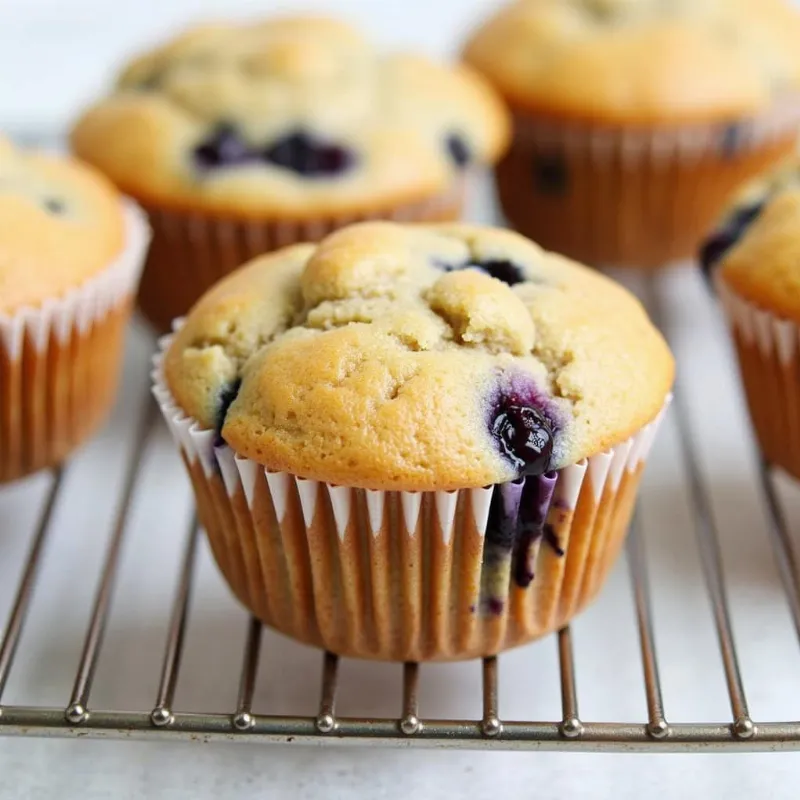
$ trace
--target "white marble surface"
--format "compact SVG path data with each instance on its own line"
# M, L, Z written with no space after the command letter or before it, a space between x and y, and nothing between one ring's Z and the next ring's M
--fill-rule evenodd
M795 799L800 778L800 757L793 755L608 755L477 753L150 743L0 739L0 798L184 798L227 798L237 793L286 798L458 798L490 795L631 800L647 794L668 798L742 796ZM765 533L765 509L758 487L751 440L723 326L695 272L676 269L658 280L657 290L666 309L664 324L678 357L704 482L709 486L714 518L722 534L725 572L748 698L755 720L800 719L800 651ZM125 462L146 396L147 353L152 344L139 328L130 336L125 384L112 423L71 463L25 635L3 702L66 705ZM114 3L80 0L59 6L54 0L0 0L0 126L28 129L63 126L81 100L90 95L118 54L200 9L220 11L223 2ZM693 515L674 417L668 419L653 453L642 495L642 522L651 573L667 717L674 721L728 721L730 713L694 536ZM190 510L188 486L168 437L163 430L147 450L145 475L137 488L110 625L91 699L91 706L138 710L152 708L177 567ZM597 604L574 624L581 717L590 720L644 720L645 707L627 567L622 562ZM234 704L246 615L228 595L203 545L176 710L230 711ZM493 2L348 2L311 4L343 7L393 41L408 42L418 35L427 49L444 51L464 27L464 21ZM319 653L267 634L254 709L266 713L314 713L319 693ZM501 717L556 720L560 714L555 640L549 639L501 658ZM0 621L5 617L47 479L42 476L0 491ZM478 664L423 668L420 712L429 718L480 714ZM396 714L400 703L399 668L344 662L339 710L343 715ZM800 530L800 489L781 482L793 532ZM235 0L236 13L264 9L267 5Z

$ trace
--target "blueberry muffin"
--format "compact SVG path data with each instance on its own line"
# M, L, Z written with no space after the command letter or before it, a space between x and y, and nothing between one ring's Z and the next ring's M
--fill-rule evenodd
M637 301L621 287L510 232L452 224L426 227L374 221L347 227L315 245L299 245L255 260L225 279L199 302L166 347L155 373L157 398L182 448L216 559L237 597L264 622L298 639L346 655L395 660L457 659L495 653L561 627L596 595L623 542L644 460L673 381L672 355Z
M147 242L146 224L133 207L126 209L118 192L101 176L77 162L40 153L22 152L0 137L0 482L7 482L61 461L103 421L113 401L122 355L123 335Z
M745 191L703 249L705 265L712 275L730 323L751 418L762 451L767 461L800 478L800 325L800 169L796 162L766 179L755 183Z
M478 166L493 162L507 145L509 123L506 111L488 85L468 68L445 66L411 54L381 54L362 34L342 22L321 18L275 18L261 23L201 26L132 62L123 72L112 95L85 113L71 135L74 150L143 204L150 213L155 239L142 284L140 307L162 329L186 310L219 278L253 256L297 242L316 241L347 222L373 218L419 221L451 220L460 217L466 179Z
M475 33L465 50L465 60L486 75L511 105L515 120L514 143L498 169L499 192L505 213L513 225L544 245L596 265L655 267L691 256L735 188L792 152L800 115L800 12L784 0L519 0L501 10Z

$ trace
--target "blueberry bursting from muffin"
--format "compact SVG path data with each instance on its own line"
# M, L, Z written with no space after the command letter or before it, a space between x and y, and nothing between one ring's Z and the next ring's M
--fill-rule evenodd
M518 475L516 480L494 488L487 524L482 581L483 612L503 614L509 576L519 588L526 589L534 579L534 563L542 540L560 556L565 555L554 530L547 522L557 477L550 469L555 433L554 423L543 412L532 387L517 386L500 392L491 404L488 421L492 437L500 453L514 468Z

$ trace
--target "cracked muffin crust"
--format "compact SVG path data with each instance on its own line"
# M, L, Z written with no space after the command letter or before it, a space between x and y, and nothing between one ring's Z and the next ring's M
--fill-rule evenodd
M492 163L506 145L509 127L504 108L484 80L465 67L439 65L423 57L404 54L382 55L356 30L337 20L313 17L288 17L247 24L220 24L197 27L134 61L124 70L113 93L82 116L71 137L75 151L136 197L163 205L224 213L312 218L319 215L344 214L410 202L441 193L472 164Z
M771 106L780 96L800 90L800 13L784 0L519 0L502 9L474 34L465 51L466 59L516 103L553 114L604 122L679 123L752 116Z
M123 249L125 236L123 208L118 193L102 176L77 162L37 152L24 152L0 136L0 315L12 315L26 306L38 307L46 300L60 297L104 270Z
M165 380L178 406L207 429L214 428L236 453L276 470L331 483L380 490L445 490L503 483L556 470L625 441L659 415L672 384L674 368L670 351L638 302L625 289L606 278L505 231L462 225L410 226L376 222L351 226L314 245L297 246L257 259L222 281L196 305L165 355Z

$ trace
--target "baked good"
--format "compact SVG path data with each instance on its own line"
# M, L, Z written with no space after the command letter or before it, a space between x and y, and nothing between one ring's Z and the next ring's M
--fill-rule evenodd
M499 193L506 214L515 227L548 247L596 265L656 267L691 256L736 187L792 152L800 115L800 11L784 0L519 0L501 9L474 34L465 49L465 61L482 72L509 102L515 119L514 144L498 167Z
M252 256L296 242L315 241L347 222L378 217L412 221L455 219L460 215L466 179L477 166L493 162L508 143L509 125L506 110L486 82L466 67L441 65L417 55L380 53L360 32L337 20L314 17L279 17L258 22L200 26L135 60L123 72L113 93L83 114L72 134L73 149L142 203L150 213L155 237L139 304L150 319L164 329L219 278Z
M296 638L347 655L397 660L455 659L494 653L565 625L597 592L623 542L646 452L670 391L674 367L668 348L635 298L610 280L505 231L455 224L425 227L376 222L349 226L315 245L295 246L255 260L221 282L201 300L169 342L155 372L156 396L183 450L215 557L238 598L266 623Z
M705 248L704 254L730 323L751 419L766 462L782 468L795 477L800 478L800 326L800 172L795 165L749 188Z
M0 482L9 481L61 461L103 421L113 401L122 355L123 335L147 242L146 224L132 205L126 209L118 192L100 175L73 160L16 149L9 141L0 137Z

